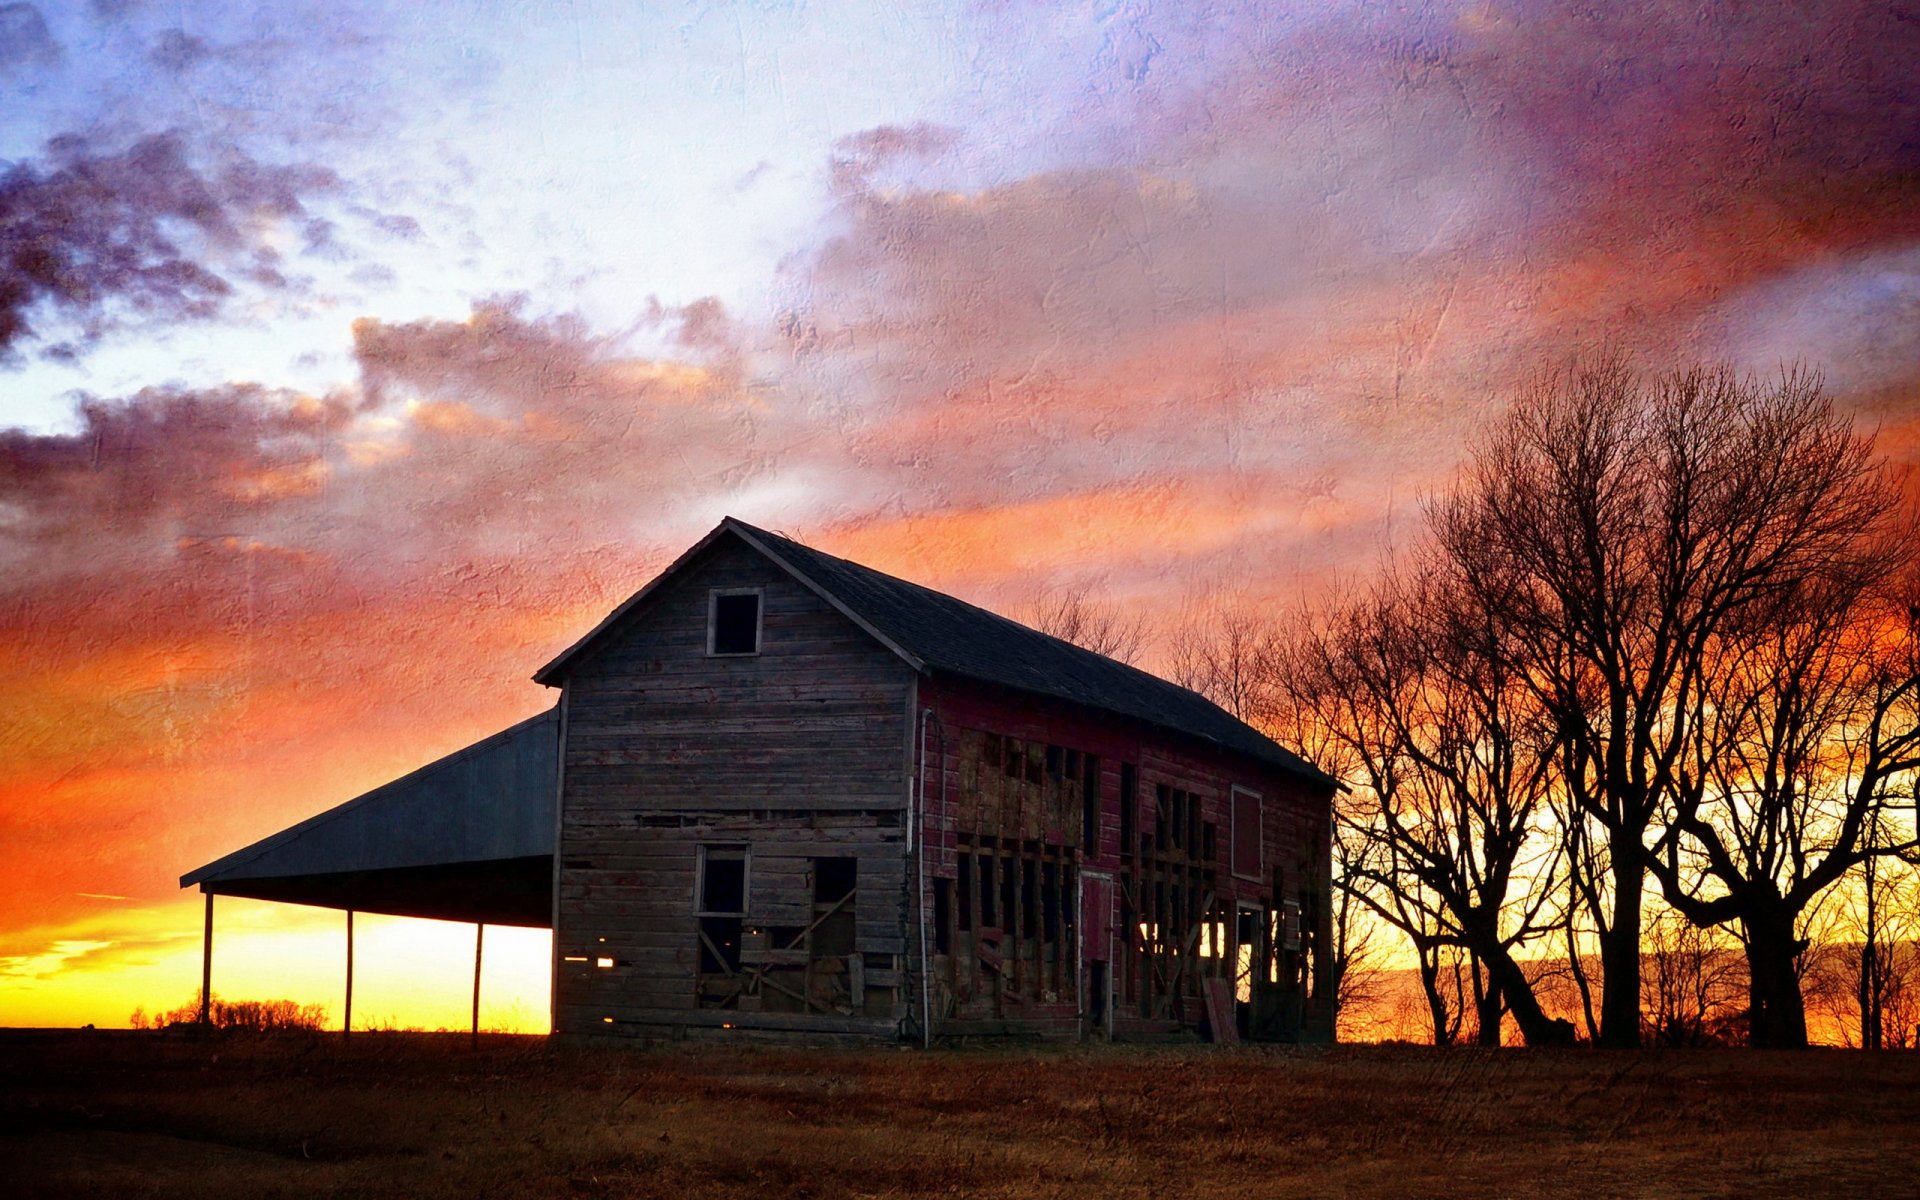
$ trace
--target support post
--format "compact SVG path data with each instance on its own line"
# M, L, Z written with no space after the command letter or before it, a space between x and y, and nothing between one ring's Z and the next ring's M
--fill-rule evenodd
M203 1030L210 1028L210 992L214 894L205 890L203 884L204 900L203 956L202 983L199 1010L199 1023Z
M472 999L472 1019L470 1041L470 1048L478 1050L478 1043L481 988L482 957L484 930L484 923L476 923L476 931L473 988Z
M350 1036L352 1011L354 963L354 912L349 908L346 912L346 947L345 1000L343 1022L343 1037Z

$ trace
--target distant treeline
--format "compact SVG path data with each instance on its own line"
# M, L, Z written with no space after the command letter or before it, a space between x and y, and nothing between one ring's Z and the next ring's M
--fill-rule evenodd
M301 1004L290 999L226 1001L215 995L208 1007L208 1022L217 1029L268 1032L321 1030L326 1024L329 1009L324 1004ZM128 1020L134 1029L165 1029L174 1025L197 1024L201 1019L201 997L197 994L188 1002L174 1008L149 1014L142 1008L136 1008Z

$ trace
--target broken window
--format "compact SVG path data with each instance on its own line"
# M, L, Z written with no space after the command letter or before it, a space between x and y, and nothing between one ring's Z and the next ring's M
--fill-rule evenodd
M708 653L715 656L732 655L754 655L760 652L761 628L761 589L717 589L710 593Z
M702 916L746 916L748 849L743 846L703 846L699 848L697 902L697 913Z
M836 904L850 896L855 890L857 883L857 859L850 857L824 857L814 859L815 899L817 904Z
M1130 858L1135 853L1138 824L1138 771L1134 763L1122 763L1120 770L1120 842L1121 852L1124 857Z
M698 963L697 996L701 1007L719 1007L735 1005L742 987L741 958L744 919L747 911L748 849L743 846L701 845L698 849L695 884L696 942Z
M886 1015L894 1001L898 971L892 967L868 969L874 956L857 952L858 859L836 856L809 859L805 886L812 899L808 923L756 926L746 930L747 951L729 974L724 945L710 953L703 944L700 1006L776 1013L838 1015ZM777 877L781 868L777 860L769 870Z
M851 857L823 857L814 859L814 918L807 938L806 995L809 1010L847 1015L864 1006L864 978L855 979L856 966L865 966L855 953L856 933L857 860Z

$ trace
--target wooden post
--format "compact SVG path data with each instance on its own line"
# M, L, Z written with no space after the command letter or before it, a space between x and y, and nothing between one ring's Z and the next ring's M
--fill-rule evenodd
M203 965L199 1012L199 1023L203 1030L210 1026L210 992L214 894L210 891L204 892Z
M472 1020L470 1040L470 1048L477 1049L478 1044L484 923L476 923L476 932L472 1007Z
M345 1008L343 1020L343 1037L350 1036L352 1008L354 964L354 912L350 908L346 912L346 963L345 986Z

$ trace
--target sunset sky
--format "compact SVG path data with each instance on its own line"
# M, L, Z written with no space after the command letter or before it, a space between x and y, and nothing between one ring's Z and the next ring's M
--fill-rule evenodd
M130 1010L184 1004L199 985L200 904L178 875L553 703L529 675L727 513L987 605L1015 612L1045 589L1085 585L1164 624L1220 579L1279 604L1369 570L1523 378L1608 347L1654 367L1706 359L1765 373L1804 361L1898 462L1920 460L1920 10L1910 3L970 4L205 4L0 2L0 1025L125 1024ZM343 920L337 912L222 900L216 992L339 1004ZM464 1025L472 928L364 917L356 1020ZM488 1023L546 1028L545 933L489 933Z

